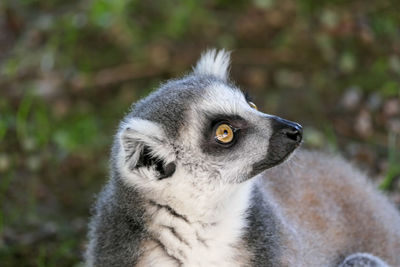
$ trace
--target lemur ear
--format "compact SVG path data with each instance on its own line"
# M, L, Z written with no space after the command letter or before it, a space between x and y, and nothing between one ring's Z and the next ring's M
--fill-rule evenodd
M153 122L145 120L134 118L123 124L120 131L120 141L122 149L121 154L122 154L121 163L131 172L141 167L153 168L158 172L157 179L163 179L169 177L175 172L175 163L171 162L170 151L164 146L166 145L164 132L160 126Z
M217 51L216 49L212 49L205 52L198 61L196 65L193 69L195 74L212 75L225 81L229 78L230 53L224 50Z

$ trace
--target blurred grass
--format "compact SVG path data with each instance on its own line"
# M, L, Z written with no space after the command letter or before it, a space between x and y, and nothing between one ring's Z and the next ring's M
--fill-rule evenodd
M384 179L380 185L380 189L384 190L388 190L392 188L395 180L400 174L400 151L396 145L396 139L398 138L395 134L390 134L388 144L389 142L388 157L388 163L389 165Z
M195 1L84 0L80 1L42 0L3 0L0 4L0 111L0 266L78 266L82 261L89 208L101 186L107 178L109 148L118 123L133 102L146 95L166 79L187 73L203 50L210 47L233 49L232 75L239 85L250 92L261 110L303 123L306 130L305 146L341 152L377 178L374 182L381 183L381 188L397 194L400 190L399 138L393 139L400 131L400 14L395 0L348 1L338 0L313 0Z

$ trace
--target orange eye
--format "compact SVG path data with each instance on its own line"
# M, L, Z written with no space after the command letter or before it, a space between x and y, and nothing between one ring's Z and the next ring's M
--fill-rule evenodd
M234 133L232 128L227 124L222 124L217 127L215 134L215 138L218 142L226 144L232 141L234 137Z
M248 101L249 106L254 109L257 110L259 109L257 107L253 102L249 101Z

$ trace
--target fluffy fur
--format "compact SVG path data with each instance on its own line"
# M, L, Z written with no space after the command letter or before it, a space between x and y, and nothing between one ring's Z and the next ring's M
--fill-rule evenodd
M111 177L98 198L90 225L86 262L88 266L341 266L400 266L400 216L394 207L368 183L365 177L340 158L300 150L288 161L282 163L298 145L301 138L301 126L252 109L241 91L228 81L229 53L212 50L204 54L190 75L167 83L132 107L131 111L123 120L115 137L111 158ZM235 139L229 144L220 144L215 138L215 128L221 124L229 125L235 132Z
M228 70L230 62L230 53L224 50L218 51L214 49L208 51L203 54L201 58L196 65L193 70L195 75L211 75L216 77L226 82L228 78Z

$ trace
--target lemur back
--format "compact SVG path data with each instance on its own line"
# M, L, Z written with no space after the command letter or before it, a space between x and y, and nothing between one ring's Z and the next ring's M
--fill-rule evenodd
M388 266L400 266L400 216L394 207L368 183L365 177L339 158L297 149L302 139L302 129L299 124L259 112L253 102L228 78L229 52L211 50L203 55L191 74L179 79L169 81L147 97L132 106L132 110L122 121L115 138L111 156L111 177L99 196L90 225L89 242L86 254L87 266L337 266Z
M288 231L284 234L287 246L280 246L290 248L286 251L288 266L337 266L348 255L359 252L372 254L386 261L393 266L400 266L400 218L397 210L382 194L378 193L374 187L365 176L338 156L330 155L314 152L299 150L291 160L264 172L259 182L259 186L263 188L283 221L288 223ZM305 261L298 264L300 257Z

